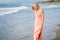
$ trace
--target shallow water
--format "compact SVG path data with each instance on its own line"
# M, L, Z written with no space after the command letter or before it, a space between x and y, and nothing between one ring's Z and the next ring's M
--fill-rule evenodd
M56 33L53 31L56 31L58 28L56 25L60 23L59 19L60 21L59 16L60 18L60 9L51 9L49 10L45 10L45 19L43 32L43 40L52 40L56 37Z

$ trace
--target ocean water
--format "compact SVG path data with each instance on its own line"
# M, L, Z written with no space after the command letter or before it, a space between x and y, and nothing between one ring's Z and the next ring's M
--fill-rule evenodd
M33 40L33 36L34 26L34 13L31 9L31 5L33 4L25 4L18 6L19 5L15 6L7 6L3 7L5 6L1 7L0 8L0 40ZM57 28L58 30L58 27L56 25L60 23L60 4L49 4L51 5L47 4L40 4L40 6L44 11L44 20L45 18L44 23L43 29L43 33L42 37L43 35L43 40L52 40L56 37L56 33L54 32Z

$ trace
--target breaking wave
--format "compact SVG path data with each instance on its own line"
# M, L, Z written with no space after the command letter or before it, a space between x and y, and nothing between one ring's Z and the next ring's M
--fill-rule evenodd
M28 9L28 7L26 6L19 6L21 7L17 7L7 8L0 8L0 16L8 14L15 13L21 10Z

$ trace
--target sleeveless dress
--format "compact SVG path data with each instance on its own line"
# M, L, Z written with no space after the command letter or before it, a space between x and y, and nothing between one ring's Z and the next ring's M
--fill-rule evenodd
M35 12L35 18L34 29L34 40L42 40L42 16L40 11L39 10L36 14Z

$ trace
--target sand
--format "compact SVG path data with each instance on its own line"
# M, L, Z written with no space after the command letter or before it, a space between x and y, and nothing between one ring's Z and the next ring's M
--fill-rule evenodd
M60 24L56 25L59 27L59 29L55 31L56 33L56 38L53 40L60 40L60 28Z

